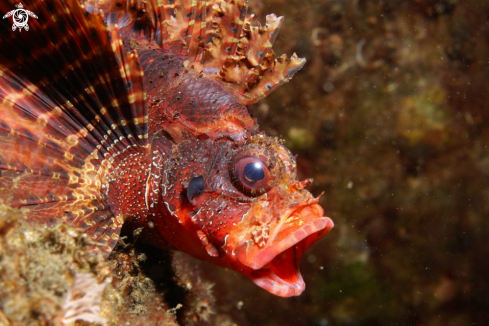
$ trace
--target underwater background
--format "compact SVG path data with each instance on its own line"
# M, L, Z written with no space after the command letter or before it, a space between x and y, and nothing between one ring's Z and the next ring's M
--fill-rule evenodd
M230 314L237 325L489 325L489 315L489 147L489 2L481 0L329 0L315 1L293 0L254 0L249 7L259 21L264 23L266 14L285 15L285 21L275 45L275 53L295 53L307 59L305 67L287 84L250 109L267 135L282 136L294 154L298 154L299 179L314 177L312 193L316 196L323 192L320 202L336 226L327 236L305 253L301 266L307 288L300 297L285 299L276 297L255 286L236 273L199 263L206 271L205 278L216 283L214 290L219 311Z

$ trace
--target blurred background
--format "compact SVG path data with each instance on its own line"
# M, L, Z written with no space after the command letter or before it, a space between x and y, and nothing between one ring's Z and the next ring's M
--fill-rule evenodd
M489 325L489 148L489 0L251 0L250 11L256 13L256 21L265 22L266 14L275 13L286 17L274 49L277 54L294 52L307 59L307 64L292 81L250 109L266 134L284 137L288 146L298 157L300 179L313 177L315 181L310 191L316 196L324 191L321 202L326 214L336 222L333 231L306 253L300 266L307 286L301 297L286 299L275 297L234 272L196 262L205 272L203 277L216 283L214 290L219 312L230 315L238 325L445 325Z

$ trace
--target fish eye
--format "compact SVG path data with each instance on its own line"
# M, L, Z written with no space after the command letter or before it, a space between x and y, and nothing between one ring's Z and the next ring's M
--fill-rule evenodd
M235 185L242 192L251 196L258 196L264 193L270 189L271 174L267 165L259 158L251 156L246 156L238 159L231 166L231 176Z
M265 176L263 164L260 162L254 161L256 162L251 162L246 164L243 171L243 175L247 182L252 183L262 180Z

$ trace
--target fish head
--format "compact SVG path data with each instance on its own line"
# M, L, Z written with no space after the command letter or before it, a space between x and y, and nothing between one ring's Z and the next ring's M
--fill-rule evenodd
M177 175L173 182L180 185L175 192L170 192L170 207L187 233L194 234L193 240L187 237L174 246L200 259L235 270L248 277L257 285L276 295L284 297L296 296L303 292L305 285L299 270L299 264L304 251L333 229L333 222L324 213L316 198L304 188L312 183L312 179L301 181L297 179L295 158L279 139L259 134L249 138L245 143L238 146L231 141L216 142L209 140L191 144L181 149L183 161L175 165L182 167L170 175ZM195 163L190 162L190 156ZM182 174L182 170L188 171Z

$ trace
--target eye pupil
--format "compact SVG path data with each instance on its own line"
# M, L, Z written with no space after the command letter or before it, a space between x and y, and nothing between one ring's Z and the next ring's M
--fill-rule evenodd
M265 176L262 165L258 162L252 162L245 165L243 173L245 178L250 182L256 182L262 180Z
M274 185L275 177L271 172L269 167L271 163L269 161L270 154L262 149L255 151L261 156L251 156L255 152L250 153L250 148L242 155L236 155L230 163L229 167L231 180L236 188L244 194L253 197L260 196L268 191Z

